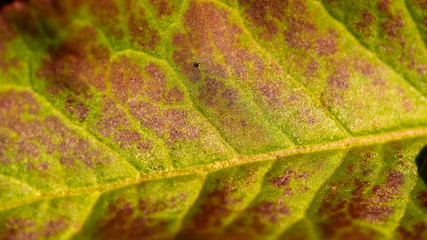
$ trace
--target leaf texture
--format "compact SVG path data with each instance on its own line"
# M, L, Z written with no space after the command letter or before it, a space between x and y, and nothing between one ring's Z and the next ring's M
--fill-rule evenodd
M48 1L35 0L26 2L16 1L0 9L0 239L427 239L427 147L427 99L426 2L422 0L280 0L202 0Z

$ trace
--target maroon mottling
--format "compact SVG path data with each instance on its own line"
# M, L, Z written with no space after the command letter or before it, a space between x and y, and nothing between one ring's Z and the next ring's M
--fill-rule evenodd
M371 26L372 24L375 20L375 18L369 10L366 9L361 12L362 18L359 22L357 22L355 26L357 30L363 34L365 36L370 36L372 33Z
M10 218L6 223L2 230L0 230L0 237L3 239L22 239L35 240L39 237L39 233L34 230L34 226L35 226L34 222L30 220L21 218Z
M380 11L385 14L389 15L390 13L390 8L389 6L390 0L380 0L380 1L377 6Z
M197 125L191 125L187 122L188 112L187 110L173 109L168 109L162 110L158 105L152 104L148 102L143 102L135 100L129 103L129 107L133 116L139 120L140 120L141 124L155 132L159 137L163 137L168 139L167 143L171 144L177 141L193 140L199 137L200 129Z
M279 200L277 203L266 201L267 202L262 202L252 208L252 212L253 211L261 215L261 219L266 219L271 223L278 223L280 215L281 216L286 216L290 215L291 211L290 210L285 204L283 201Z
M309 78L313 78L319 67L319 63L315 60L312 60L307 63L306 68L305 76Z
M19 60L16 58L9 59L7 56L8 52L8 42L15 38L16 34L14 30L10 24L7 19L6 19L2 16L0 16L0 72L6 74L8 73L10 68L16 68L20 66Z
M283 175L278 177L270 178L269 183L272 185L280 188L287 187L291 180L294 179L307 179L308 175L309 175L307 172L299 173L297 171L293 170L287 170Z
M208 77L205 81L205 84L200 87L199 91L200 93L198 98L207 106L212 107L216 106L219 104L219 100L216 98L224 88L225 87L224 83L213 78Z
M315 39L311 36L316 35L317 31L316 26L312 23L310 23L308 19L304 18L289 17L287 20L290 29L284 31L286 42L289 46L298 49L303 49L307 50L313 48L315 44Z
M414 5L415 4L423 10L427 10L427 1L425 0L413 0Z
M176 12L176 6L173 2L165 0L150 0L149 3L154 7L157 9L157 17L160 18L166 15L167 16L173 15L172 14L175 10Z
M369 62L365 60L356 60L353 65L355 69L359 72L364 76L366 77L370 77L373 76L376 71L375 67Z
M349 79L350 75L350 73L348 67L344 64L338 64L336 67L334 74L330 77L329 76L328 83L329 83L331 88L336 89L342 90L346 90L349 88L349 84L347 80Z
M149 81L148 88L146 91L148 91L148 95L151 99L151 100L155 102L159 102L162 98L162 94L165 90L166 78L165 73L161 71L159 67L155 64L154 63L150 63L145 66L145 70L149 75L152 80L153 81Z
M375 204L375 198L366 198L363 196L364 190L368 183L359 181L357 178L354 182L355 188L352 194L352 197L349 203L348 208L348 214L353 218L359 219L363 219L367 220L371 222L380 221L378 220L384 221L386 217L394 213L393 207L389 206L383 206L379 204ZM385 199L383 195L388 194L384 191L380 191L374 188L373 193L379 197L380 197L380 200Z
M242 45L239 39L242 29L229 19L229 11L218 7L212 2L204 2L190 1L188 9L184 16L184 23L188 31L175 33L172 42L176 49L173 55L174 62L181 67L182 72L186 75L191 83L197 83L198 92L197 96L202 109L206 109L209 116L214 116L214 120L224 134L233 138L239 138L239 144L245 145L240 139L257 144L268 141L268 137L264 129L251 118L245 103L240 101L240 91L223 81L231 75L241 79L238 81L245 81L254 75L262 78L265 64L258 55ZM217 58L211 57L219 54L226 64L217 62ZM194 62L198 62L200 67L194 68ZM254 70L247 66L253 64ZM256 96L263 96L262 93Z
M162 115L162 111L159 106L148 102L144 102L136 100L132 100L134 101L130 101L128 105L131 111L132 115L140 121L142 125L150 129L155 132L158 136L162 137L166 129L166 122Z
M140 95L150 98L151 102L158 103L162 102L168 105L182 102L184 98L184 94L177 86L169 88L167 86L167 81L165 72L155 63L148 63L143 69L131 59L127 57L122 57L112 63L109 79L110 77L112 84L112 90L115 97L120 103L124 104L130 100ZM148 74L148 78L143 75L144 70Z
M95 18L95 21L107 29L107 34L116 37L114 38L121 39L124 35L124 31L120 27L119 21L119 17L120 12L115 0L110 0L96 1L92 0L90 3L90 8L91 12Z
M220 226L223 218L230 216L233 211L233 205L240 202L242 199L233 197L233 194L238 190L230 186L228 187L223 187L207 193L203 197L202 204L200 205L199 210L192 218L192 225L197 229L203 229Z
M399 58L400 64L405 63L409 69L413 69L417 71L418 75L423 76L427 67L425 64L419 62L415 57L416 55L414 54L415 46L409 42L406 38L404 34L405 23L402 17L402 12L401 10L396 13L393 13L390 8L391 0L381 0L377 6L383 16L381 23L381 30L385 33L387 37L384 41L389 41L381 46L383 50L390 54L395 54L396 51L399 51Z
M15 156L13 161L20 161L27 158L29 161L27 166L29 170L49 171L49 164L46 162L37 162L41 154L41 149L37 146L44 146L48 154L54 155L58 154L65 157L59 161L70 168L75 161L80 161L89 167L93 167L98 164L102 164L110 162L102 156L99 151L93 148L88 141L82 139L73 131L69 129L56 117L51 116L43 117L36 115L40 106L31 93L23 91L19 92L11 90L7 92L0 93L0 102L8 102L8 108L0 108L0 126L8 129L19 135L20 139L16 140L6 139L8 144L6 147ZM24 113L27 118L37 116L37 120L24 120ZM72 161L66 159L73 159Z
M146 14L144 8L138 6L134 6L129 0L126 4L126 10L129 14L128 21L127 20L128 30L130 34L132 42L136 44L140 47L144 49L150 50L154 50L157 44L160 42L161 38L157 30L152 28L149 24L146 18Z
M335 54L337 51L337 45L336 40L338 36L338 33L333 30L329 30L327 35L323 36L319 36L317 39L316 45L316 49L319 56L327 56Z
M2 9L1 15L0 19L4 17L18 29L21 35L27 35L32 40L40 40L41 35L49 34L49 37L56 37L58 32L57 29L68 27L72 20L72 17L80 7L83 0L65 1L67 0L54 2L50 1L32 1L20 0L8 5ZM44 27L40 27L40 20L43 20ZM43 13L43 19L40 18L40 13Z
M184 93L176 86L169 88L165 72L156 63L147 63L143 69L131 59L127 57L122 57L117 61L113 62L111 69L110 78L112 82L112 90L117 100L122 104L126 104L135 118L140 121L143 126L153 131L160 137L167 138L169 144L179 141L196 139L199 135L199 127L188 124L186 120L187 116L187 111L174 109L163 109L162 102L167 105L179 103L183 101L184 97ZM122 110L108 110L114 108L114 103L112 102L106 106L112 105L103 111L106 115L114 115L114 117L108 116L104 121L100 129L109 130L105 133L110 134L112 129L118 128L121 125L130 125ZM129 146L130 143L135 141L139 142L140 136L135 132L123 131L119 131L114 138L114 140L120 142L122 147ZM151 144L146 141L137 145L142 150L152 148L147 145ZM148 99L148 101L137 100L138 95ZM148 74L147 78L144 73ZM127 133L126 140L124 138Z
M48 162L43 162L39 164L37 168L40 170L47 171L49 169L49 165Z
M404 184L404 174L396 170L390 170L387 176L386 184L385 182L386 187L388 187L393 190L397 190L398 188Z
M111 81L111 86L114 96L120 103L125 104L128 100L137 96L141 93L142 89L145 79L143 78L142 71L139 65L133 62L127 57L121 57L119 60L115 61L111 64L111 68L109 78Z
M350 86L348 81L350 77L350 73L349 68L346 63L343 61L336 63L332 63L335 65L335 69L332 75L328 79L329 87L326 89L325 94L323 99L323 103L327 106L339 105L343 103L344 93Z
M171 209L179 205L181 201L185 200L185 196L179 196L174 198L161 200L153 202L153 201L146 199L140 199L136 206L129 202L124 198L120 198L115 201L108 204L108 211L105 216L97 222L94 237L101 239L123 239L127 240L134 239L141 239L153 237L166 231L169 223L167 219L158 220L155 216L155 214Z
M396 15L398 16L394 16L387 20L384 20L382 23L382 27L386 34L391 37L394 38L398 37L399 35L399 33L404 26L404 23L402 19L401 15Z
M258 90L259 93L264 97L265 97L270 107L275 108L273 109L281 108L284 106L284 102L281 98L281 90L279 89L283 88L283 86L282 82L278 81L273 81L269 80L271 81L261 82L257 83L256 86Z
M248 208L244 213L243 217L237 219L228 227L226 231L228 235L236 235L238 239L251 239L254 235L252 234L266 234L267 226L273 224L280 224L280 219L290 215L291 211L283 200L279 198L277 201L263 201L255 203L253 206ZM250 229L250 231L245 232L241 232L242 229Z
M28 219L22 218L11 218L8 220L0 231L0 239L11 240L34 240L39 239L42 237L54 237L67 229L68 225L63 217L56 220L50 220L45 223L41 228L36 226L34 222Z
M170 104L182 102L184 99L184 93L176 87L172 87L171 89L166 92L163 96L165 104Z
M419 223L415 223L410 227L412 228L406 228L402 226L399 226L397 230L397 231L401 237L401 239L408 239L417 240L421 240L425 239L425 235L427 228L426 224L423 222L417 222Z
M150 140L144 139L142 137L137 131L132 130L128 130L130 127L130 123L128 118L123 109L119 108L115 102L111 99L107 97L102 99L102 116L99 118L94 127L94 131L95 130L105 137L112 137L113 140L118 143L122 149L130 148L134 145L136 145L138 149L148 152L152 149L152 144Z
M129 128L130 123L124 111L117 106L115 102L111 98L106 97L101 100L101 107L102 115L97 122L94 128L97 131L104 137L108 137L113 134L116 130L120 128L120 127Z
M194 1L190 1L189 8L185 15L184 23L191 31L185 34L181 33L177 33L173 38L173 43L177 48L173 55L174 60L181 68L191 81L196 82L200 80L201 69L205 73L210 75L215 78L227 78L229 74L226 68L210 56L215 55L215 47L222 55L227 66L233 69L233 73L238 77L244 79L248 78L248 71L246 64L250 62L254 62L258 69L262 69L260 59L257 54L251 53L245 48L239 47L240 43L237 37L242 31L237 25L229 23L228 16L228 11L219 9L211 2L204 2L198 3ZM193 68L194 61L200 62L200 68ZM210 20L215 18L215 22Z
M271 185L278 187L286 187L289 183L291 179L290 172L291 171L287 171L285 174L285 175L279 177L273 178L272 177L269 181Z
M394 208L389 203L398 197L400 193L400 188L404 183L404 175L400 171L394 170L389 170L383 185L375 185L368 191L370 183L356 178L352 181L353 187L351 198L345 197L340 197L342 187L348 187L347 183L343 182L334 182L329 184L327 193L323 199L318 212L319 216L327 216L327 220L322 220L319 224L325 236L333 236L340 239L351 234L345 229L357 229L358 227L353 223L355 219L368 221L372 223L385 221L388 217L394 213ZM365 157L370 158L366 154Z
M60 163L68 167L72 167L74 164L74 159L72 157L68 157L62 156L60 159Z
M425 208L427 209L427 191L423 190L421 191L417 194L417 198L420 202L420 205Z
M127 148L131 146L134 142L139 142L141 139L141 137L139 133L135 131L124 130L120 130L114 133L114 141L119 142L121 148Z
M50 237L55 236L59 233L65 230L68 226L68 225L66 222L65 218L61 218L57 220L51 220L45 223L41 235L44 237Z
M270 39L279 32L279 27L275 21L281 21L285 15L284 11L288 7L289 1L287 0L278 1L260 0L241 0L240 4L245 7L245 13L251 20L256 26L264 28L264 32L260 33L260 36L264 38Z
M87 92L91 86L99 91L104 91L106 87L104 74L108 69L110 53L107 47L96 43L97 35L96 30L91 27L73 29L70 36L63 41L57 49L51 49L48 57L44 59L41 66L38 70L37 75L39 78L44 79L48 82L48 92L55 96L69 88L74 94L83 96L88 99Z
M75 116L76 116L79 121L84 121L87 117L90 111L90 108L84 104L83 100L76 98L71 95L69 95L66 99L65 103L65 107L66 111Z
M43 59L41 66L37 72L37 76L47 82L47 88L43 90L48 92L53 97L54 97L65 91L68 95L64 104L65 110L79 120L84 121L91 110L85 102L92 99L91 88L101 91L106 90L105 79L105 73L108 70L110 53L107 47L96 43L97 34L95 29L90 27L72 29L69 36L62 41L58 48L53 48L49 50L49 56Z

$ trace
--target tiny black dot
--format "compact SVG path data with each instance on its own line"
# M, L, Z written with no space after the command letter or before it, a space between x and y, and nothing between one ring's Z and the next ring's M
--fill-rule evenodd
M198 68L200 64L198 62L194 62L194 67L197 68Z

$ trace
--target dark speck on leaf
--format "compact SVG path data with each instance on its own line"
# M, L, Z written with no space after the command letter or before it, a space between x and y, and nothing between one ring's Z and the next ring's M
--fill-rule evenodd
M197 68L198 68L200 64L198 62L194 62L194 67Z

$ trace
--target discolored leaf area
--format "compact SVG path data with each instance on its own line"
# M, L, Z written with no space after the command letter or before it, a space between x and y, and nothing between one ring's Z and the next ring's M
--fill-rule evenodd
M30 0L8 3L0 9L0 239L306 239L427 239L427 99L426 0L176 0L101 0L72 0L52 1Z

